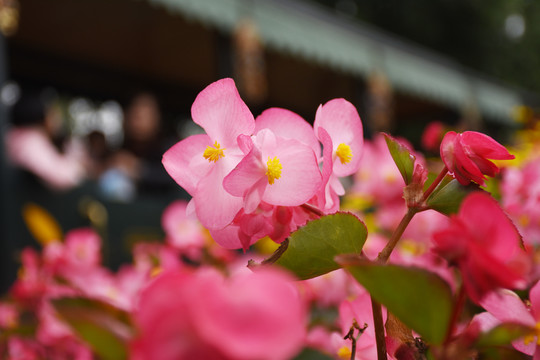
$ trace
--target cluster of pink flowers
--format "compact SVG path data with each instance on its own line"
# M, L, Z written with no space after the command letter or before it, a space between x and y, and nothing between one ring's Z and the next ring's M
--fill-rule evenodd
M312 213L302 208L303 204L311 204L325 213L334 212L339 209L339 196L345 193L338 177L354 174L358 169L363 143L362 125L355 107L344 99L334 99L318 108L313 127L298 115L287 110L278 108L268 109L255 119L240 97L232 79L223 79L210 85L198 95L192 107L192 119L205 130L206 134L191 136L179 142L163 155L163 164L169 173L192 197L187 211L195 214L205 228L209 229L215 241L226 248L247 250L255 241L267 236L280 244L290 233L313 217ZM321 142L325 150L321 155Z
M307 303L294 286L290 275L279 269L269 268L254 273L243 266L236 265L238 254L215 247L209 242L204 229L197 221L185 218L185 201L175 201L167 208L162 217L167 236L165 243L141 243L133 249L134 263L125 265L115 274L101 264L101 241L93 230L85 228L70 231L63 241L55 241L45 245L41 253L29 248L22 251L22 268L6 299L0 303L0 333L13 333L4 341L0 341L0 353L12 359L94 359L93 349L78 336L57 312L52 303L59 298L87 298L105 303L130 315L135 326L133 330L120 332L121 338L129 344L129 357L133 359L165 359L192 358L233 359L287 359L299 352L304 344L307 325ZM234 276L227 276L207 264L195 269L185 264L181 257L187 257L193 262L206 260L227 268ZM28 337L28 328L36 335ZM107 322L105 313L103 321Z
M540 359L540 292L538 264L534 261L535 232L538 228L538 161L527 163L519 169L504 169L501 195L503 207L480 186L499 173L499 167L489 160L513 159L513 155L489 136L475 132L448 132L443 137L439 126L433 131L431 145L440 142L441 173L428 181L426 160L405 141L381 136L364 142L361 122L355 107L344 99L334 99L319 107L312 125L287 109L269 108L255 119L238 94L232 79L224 79L211 84L198 95L192 107L193 120L207 132L183 139L163 155L165 169L192 197L191 202L173 201L161 216L166 241L137 244L133 250L133 261L115 273L102 265L100 239L92 229L77 229L45 245L42 252L27 248L21 253L22 268L7 297L0 302L0 353L10 359L92 359L99 351L99 333L89 339L63 315L60 299L83 299L106 305L96 317L79 316L120 342L130 360L159 359L288 360L305 351L316 351L336 359L421 358L430 345L432 358L461 359L475 353L475 342L496 326L514 323L526 330L520 335L506 342L517 350ZM279 244L307 222L340 210L340 197L346 191L339 178L354 175L345 206L364 220L370 235L355 259L363 266L383 268L388 261L401 270L413 268L423 274L425 282L434 281L453 307L444 342L436 344L413 344L416 328L400 324L389 303L374 316L378 304L372 302L369 285L353 277L348 267L300 282L290 273L275 265L246 267L249 258L262 259L250 246L266 236ZM466 299L486 310L473 316L459 316ZM529 290L529 307L510 289ZM119 325L114 316L121 313L129 320ZM444 211L435 206L438 195L443 198ZM338 258L325 259L326 254L317 253L324 261L340 263ZM341 213L320 220L337 218Z
M520 231L523 236L525 243L530 246L538 246L540 243L540 156L534 156L529 159L519 166L511 166L504 169L501 184L501 202L503 207L512 219Z

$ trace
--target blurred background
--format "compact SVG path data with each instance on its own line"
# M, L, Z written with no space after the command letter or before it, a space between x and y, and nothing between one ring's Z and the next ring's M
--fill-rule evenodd
M0 0L0 110L1 180L0 256L2 290L15 278L18 250L25 246L34 246L79 226L94 226L105 241L105 261L113 268L128 260L129 248L136 241L150 241L162 238L160 219L163 208L175 199L188 197L168 176L161 166L161 154L177 141L200 130L190 122L190 107L196 95L209 83L224 77L234 77L241 94L255 116L267 107L285 107L312 122L318 105L340 96L357 105L367 137L380 130L405 137L421 150L421 134L433 120L454 128L482 130L502 141L510 140L513 131L529 126L535 121L540 99L540 3L530 0L494 1L448 0L289 0ZM44 238L35 237L48 229Z

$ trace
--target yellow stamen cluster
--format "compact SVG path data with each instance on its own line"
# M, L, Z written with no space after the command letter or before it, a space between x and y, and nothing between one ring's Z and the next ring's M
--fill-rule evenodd
M353 155L350 146L343 143L342 143L340 144L339 144L336 150L336 154L339 158L342 164L349 163L351 160Z
M269 156L267 163L267 170L265 174L267 175L269 184L271 185L275 183L275 179L279 179L281 176L282 165L280 163L279 159L275 156L272 160Z
M540 322L536 323L536 324L532 333L528 335L523 338L523 341L525 345L528 345L535 341L535 337L536 339L536 344L539 345L540 345Z
M344 346L339 349L337 354L340 359L342 359L346 360L350 359L352 353L351 349L346 346Z
M225 156L223 150L226 150L220 148L220 144L216 141L213 147L208 145L205 151L204 150L203 157L206 159L210 162L217 162L220 158Z

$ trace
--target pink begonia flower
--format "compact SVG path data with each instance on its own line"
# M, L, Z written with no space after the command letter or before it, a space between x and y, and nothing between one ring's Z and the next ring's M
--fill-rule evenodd
M9 337L7 341L7 349L6 353L8 359L38 360L46 358L45 356L46 352L44 348L42 347L34 340L26 337L13 335Z
M432 121L425 127L421 137L421 141L423 148L427 150L436 152L440 147L441 142L443 138L445 130L445 125L438 121Z
M47 302L43 302L38 312L38 316L39 322L35 337L39 344L47 349L47 357L53 359L60 359L91 360L93 357L92 352L88 346L77 338L69 325L63 322L56 313L52 306Z
M525 243L531 245L540 245L540 158L537 157L530 160L518 168L516 167L507 167L503 173L501 184L501 198L502 205L505 210L513 220L523 236Z
M405 183L389 151L383 133L375 136L372 140L366 140L364 144L362 157L359 169L354 175L354 182L348 194L354 199L360 202L360 207L365 207L376 206L378 210L374 213L377 218L377 225L392 231L398 224L406 210L403 194ZM409 149L412 154L416 157L416 164L426 169L425 160L421 153L412 150L412 145L402 138L393 138L401 144ZM419 176L418 182L421 182L421 176ZM419 171L417 175L422 175Z
M301 207L274 206L261 202L256 210L250 214L246 214L242 209L237 215L231 224L225 228L220 230L210 230L210 234L215 241L226 249L237 249L241 248L246 251L250 246L262 238L267 236L277 243L281 243L294 231L299 227L305 225L308 221L318 217L314 214L307 211Z
M99 266L101 262L101 241L99 235L93 230L89 228L81 228L69 231L66 235L64 242L53 242L45 247L43 255L44 261L50 266L63 268L61 271L68 273L72 271L86 271L87 269Z
M480 185L485 185L486 175L492 177L499 173L499 168L492 162L487 159L500 160L505 160L514 159L515 156L509 153L506 148L487 135L472 131L468 131L461 133L451 131L446 133L442 141L440 149L440 154L443 161L449 171L462 185L466 185L473 181Z
M540 360L540 281L531 288L529 296L530 298L530 308L527 307L517 294L509 290L500 290L490 293L483 298L480 304L495 318L495 321L486 316L479 320L485 331L486 331L501 323L516 323L531 327L535 331L523 338L513 341L514 348L528 355L534 355L534 360Z
M12 296L18 301L25 303L33 303L38 300L47 292L49 276L42 271L40 258L38 253L34 249L27 247L21 253L22 268L19 271L18 278L10 289Z
M141 295L138 308L134 314L135 323L139 326L139 336L133 343L131 349L132 359L238 359L284 360L292 358L302 347L305 336L306 314L305 306L292 285L290 277L277 269L265 269L259 272L239 274L232 278L226 279L219 273L210 269L204 269L195 273L181 272L177 271L164 273L154 280ZM275 304L288 304L284 308Z
M333 172L338 176L347 176L355 173L358 169L361 158L363 142L363 130L361 120L355 107L349 102L343 99L333 99L318 108L315 119L314 124L315 133L320 141L319 129L322 128L327 132L331 140L332 158L327 160L331 161ZM323 142L323 146L328 145Z
M240 97L232 79L223 79L209 85L196 97L191 110L193 120L206 131L206 135L195 135L181 141L168 150L163 157L163 165L172 178L193 197L191 204L204 227L211 229L221 229L230 224L242 206L242 198L231 195L222 187L223 179L240 161L245 156L238 143L239 135L252 136L255 124L253 116Z
M262 129L253 138L253 145L251 150L225 178L223 182L224 188L231 194L244 199L243 210L248 214L253 212L262 201L268 204L278 206L298 206L308 201L319 187L321 182L321 176L315 155L312 149L294 139L285 139L278 137L269 129Z
M364 140L362 123L355 106L343 99L334 99L318 107L314 123L315 134L323 146L322 185L317 196L317 205L326 213L336 212L339 208L339 196L343 195L345 191L338 178L355 173L359 168Z
M17 326L19 321L19 312L15 304L4 302L0 302L0 329L6 330L13 328Z
M132 253L134 266L137 271L150 274L156 271L175 270L180 268L181 264L179 259L177 250L172 248L169 246L156 242L139 242L134 247Z
M500 287L507 288L520 288L526 285L526 278L531 268L531 259L521 246L521 237L514 225L491 196L483 192L473 192L463 201L457 215L450 216L450 225L445 229L433 234L434 249L435 253L443 257L451 264L457 265L461 271L464 286L471 299L478 303L486 293Z
M232 223L225 228L220 230L210 230L211 237L220 245L227 249L237 249L242 248L245 252L252 245L260 239L271 234L273 230L272 214L275 206L273 206L261 203L257 209L252 213L246 214L243 209L236 216Z
M365 291L360 294L352 301L348 300L343 301L339 307L339 321L342 334L347 334L355 319L358 324L362 329L366 323L368 325L357 341L356 354L356 359L362 360L377 359L377 349L375 337L375 331L371 303L371 298L368 292ZM383 322L386 322L387 313L385 309L383 309ZM349 339L348 344L341 345L350 347L351 343Z
M343 269L339 269L329 273L307 280L301 281L299 284L305 297L310 301L316 303L319 307L326 308L333 306L337 306L347 299L353 298L360 294L362 294L366 291Z
M185 200L176 200L169 205L163 212L161 219L161 223L166 235L166 242L175 248L190 256L195 257L205 245L207 237L204 229L198 220L187 216L186 211L188 204Z

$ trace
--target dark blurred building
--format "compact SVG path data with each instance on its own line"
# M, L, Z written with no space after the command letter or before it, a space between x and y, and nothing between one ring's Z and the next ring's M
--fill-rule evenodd
M37 82L54 86L62 90L93 97L126 100L135 88L143 86L156 92L167 111L186 112L196 94L211 81L228 76L235 76L247 100L251 99L254 112L267 106L282 106L297 111L309 120L318 105L334 97L345 97L358 105L359 110L367 116L372 103L362 103L373 95L386 96L377 82L386 82L391 93L392 118L398 128L401 122L424 121L428 119L460 117L474 113L489 122L509 123L513 106L523 102L518 92L472 72L449 59L360 23L333 13L311 2L275 0L50 0L18 0L20 13L18 30L7 41L9 77L22 82ZM250 64L258 63L242 73L236 63L243 65L240 69L247 69ZM249 92L261 93L251 97ZM371 119L364 118L369 127Z

